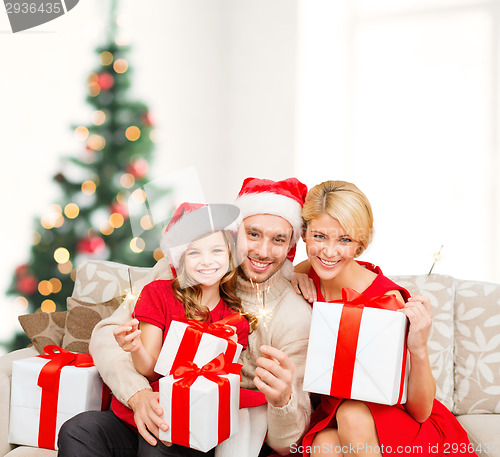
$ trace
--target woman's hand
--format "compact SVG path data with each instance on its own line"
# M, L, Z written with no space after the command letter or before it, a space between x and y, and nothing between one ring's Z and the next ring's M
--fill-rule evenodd
M427 356L427 345L432 319L432 315L430 301L428 297L421 295L417 295L409 298L402 311L408 318L410 323L407 343L410 354L417 354L423 356Z
M292 285L297 293L298 294L302 294L304 298L309 302L312 303L317 300L317 294L315 286L313 280L309 278L307 274L303 273L293 272L290 280Z
M410 322L407 340L408 349L410 353L410 361L411 367L409 375L407 400L404 406L406 410L417 422L422 423L428 418L432 411L436 388L436 384L432 374L428 356L427 343L432 320L430 301L427 296L417 295L410 298L401 311L407 316Z
M121 325L114 329L113 334L118 344L124 351L129 352L134 352L139 350L142 346L142 342L140 336L141 332L139 329L139 322L137 319L133 319Z

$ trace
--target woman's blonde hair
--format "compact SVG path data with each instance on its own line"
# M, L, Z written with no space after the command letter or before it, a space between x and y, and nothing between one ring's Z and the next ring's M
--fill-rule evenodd
M186 271L183 254L177 272L177 276L172 283L172 288L176 297L183 303L185 311L185 317L191 319L206 321L210 313L209 309L201 304L202 289L200 285L194 281ZM221 297L225 302L229 308L244 315L250 323L251 330L254 329L256 319L251 315L244 312L241 304L241 300L235 293L237 285L237 271L235 263L236 253L235 242L232 234L228 231L221 231L228 250L229 258L229 267L228 271L221 279L219 287L219 292Z
M326 181L317 185L310 189L306 197L302 212L302 216L307 227L308 223L312 220L320 217L324 214L327 214L338 221L342 227L353 239L361 244L355 256L359 256L368 246L371 241L373 234L373 215L371 206L366 196L358 187L351 183L343 181Z

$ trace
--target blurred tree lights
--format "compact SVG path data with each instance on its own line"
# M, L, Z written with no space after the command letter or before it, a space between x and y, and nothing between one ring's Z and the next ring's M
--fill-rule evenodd
M27 263L16 268L8 294L16 296L16 305L28 312L52 312L66 309L66 298L71 295L74 285L75 269L78 262L87 259L105 259L137 266L152 266L162 255L158 249L153 252L143 252L145 244L141 238L134 238L128 221L127 202L130 197L140 200L144 198L141 186L147 182L149 165L154 147L152 117L145 104L130 100L128 96L131 69L128 57L129 48L118 33L116 9L116 2L112 2L111 15L111 24L106 46L97 48L98 66L87 79L88 93L87 100L93 110L89 125L74 126L75 139L81 143L82 152L80 156L63 159L60 172L53 177L63 193L60 202L51 205L36 222L29 259ZM8 350L26 346L29 341L24 335L18 334L8 345ZM144 219L143 230L152 228L149 220Z

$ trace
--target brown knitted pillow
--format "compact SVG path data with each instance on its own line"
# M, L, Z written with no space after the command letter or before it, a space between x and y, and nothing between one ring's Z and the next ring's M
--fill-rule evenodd
M67 313L64 336L62 343L62 347L67 350L80 353L89 353L89 344L91 335L95 325L103 319L109 317L118 307L122 302L125 296L120 296L103 303L89 303L78 300L72 297L67 297Z
M65 324L67 313L66 311L47 313L39 311L31 314L20 315L18 319L22 327L26 334L31 340L34 346L40 354L44 353L43 349L46 345L55 344L61 347L65 330Z

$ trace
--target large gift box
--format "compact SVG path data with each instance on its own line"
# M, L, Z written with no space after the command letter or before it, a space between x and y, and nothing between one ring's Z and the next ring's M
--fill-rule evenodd
M226 325L234 326L236 322L244 317L238 313L210 325L205 322L188 319L173 320L169 328L155 366L155 372L165 376L169 374L172 368L180 362L190 361L202 367L223 352L228 360L236 363L242 350L242 346L229 338L236 333Z
M405 314L396 311L404 306L392 295L386 295L369 300L351 289L343 289L343 303L314 302L304 380L304 390L336 397L354 399L389 405L405 403L406 399L407 379L409 370L406 344L407 320Z
M108 406L109 392L104 386L89 354L77 354L66 351L53 345L45 347L46 355L13 361L10 411L9 442L14 444L56 449L58 432L64 422L79 413L88 410L99 410Z
M238 426L239 396L240 376L241 365L227 362L222 353L200 369L193 361L178 365L172 370L172 374L160 379L159 383L160 403L164 411L163 418L169 425L167 432L160 430L159 439L206 452L211 449L237 432Z

